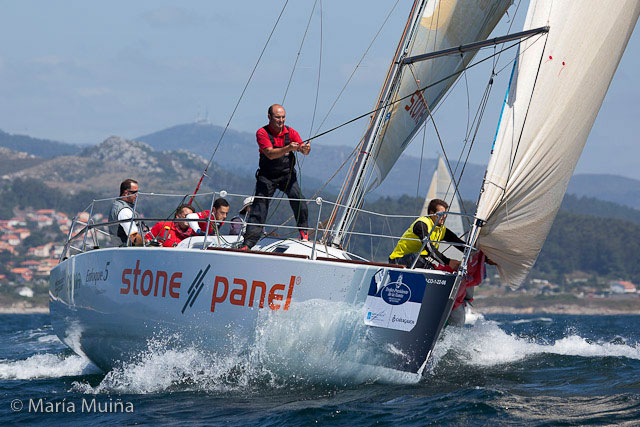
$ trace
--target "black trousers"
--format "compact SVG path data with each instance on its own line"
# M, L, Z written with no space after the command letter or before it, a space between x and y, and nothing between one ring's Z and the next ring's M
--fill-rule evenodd
M285 193L290 198L289 202L294 214L298 228L304 229L308 227L308 209L306 203L290 199L302 199L303 196L297 182L297 177L295 172L276 177L269 177L259 174L255 177L257 178L255 193L256 197L252 203L248 223L263 224L267 218L270 200L258 197L272 197L277 189ZM263 227L260 225L248 225L245 233L244 244L250 248L254 246L261 236Z

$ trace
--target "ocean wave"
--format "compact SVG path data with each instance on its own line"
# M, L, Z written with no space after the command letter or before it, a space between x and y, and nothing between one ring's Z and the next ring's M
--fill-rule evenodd
M640 343L627 342L621 338L611 342L605 341L594 341L583 337L570 330L567 335L554 341L542 342L530 337L525 337L504 331L495 321L481 321L471 328L449 328L445 330L438 345L436 345L431 364L434 368L449 352L454 352L463 363L479 366L491 366L520 361L528 357L541 354L552 354L568 356L593 357L623 357L640 361Z
M304 388L309 385L346 386L376 382L402 384L419 382L418 375L362 364L376 355L367 351L366 328L362 322L363 312L351 305L314 300L289 311L274 315L265 310L260 315L253 344L246 349L238 348L224 354L217 354L195 346L180 347L175 345L179 337L158 338L147 342L147 349L131 361L115 368L107 374L100 384L94 386L86 382L74 382L72 390L83 393L159 393L175 390L199 390L211 392L256 391L267 389Z
M75 376L99 373L102 372L87 359L83 357L75 355L67 355L46 353L44 354L37 354L23 360L4 360L0 361L0 379L5 380L18 380L48 378L55 378L69 376Z

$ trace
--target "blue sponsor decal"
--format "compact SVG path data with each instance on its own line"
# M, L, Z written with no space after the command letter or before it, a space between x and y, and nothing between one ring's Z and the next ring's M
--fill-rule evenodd
M403 304L409 300L411 296L411 290L408 286L401 282L396 282L388 285L384 287L381 291L381 296L384 301L391 305L399 305Z
M382 298L387 303L393 305L398 305L403 304L408 301L411 302L421 303L426 289L426 280L423 274L380 269L371 279L368 295Z

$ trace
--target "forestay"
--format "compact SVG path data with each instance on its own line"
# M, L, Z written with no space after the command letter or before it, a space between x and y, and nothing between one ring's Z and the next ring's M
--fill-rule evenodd
M487 222L481 230L477 243L487 256L498 264L498 268L504 282L514 286L521 284L538 255L554 220L579 157L607 90L640 13L640 2L636 0L608 0L570 1L532 0L527 15L524 30L549 25L549 35L529 39L521 45L518 68L514 76L497 135L476 215Z

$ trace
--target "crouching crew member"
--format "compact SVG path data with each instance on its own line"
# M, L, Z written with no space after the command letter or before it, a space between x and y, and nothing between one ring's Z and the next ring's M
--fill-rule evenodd
M212 210L207 210L188 214L186 218L198 221L190 221L189 225L195 234L202 235L206 233L208 219L210 216L209 229L209 236L218 234L218 230L224 223L229 211L230 206L227 200L223 198L219 198L214 201Z
M178 221L174 222L170 221L164 221L156 223L151 229L150 232L145 235L145 239L152 245L171 247L177 246L182 240L193 235L193 231L191 230L187 221ZM174 218L179 219L185 219L187 215L193 213L194 209L190 205L182 204L175 210Z
M460 265L460 260L450 259L438 251L440 241L451 243L460 251L464 252L464 242L444 225L447 214L435 215L448 210L448 204L440 199L432 199L428 206L428 216L419 217L405 232L389 257L389 263L411 267L417 258L416 268L430 269L439 265L448 266L456 270ZM423 251L418 254L422 246L422 242L428 235L429 240Z
M285 110L281 105L275 104L268 108L269 124L259 129L256 134L257 141L260 153L259 168L256 174L255 198L252 204L244 240L245 248L251 249L260 238L264 223L267 217L270 199L277 189L287 194L291 205L302 240L308 240L308 209L306 204L294 199L304 199L298 184L295 169L295 151L308 155L310 151L310 143L303 143L299 133L292 128L284 125L285 121Z

